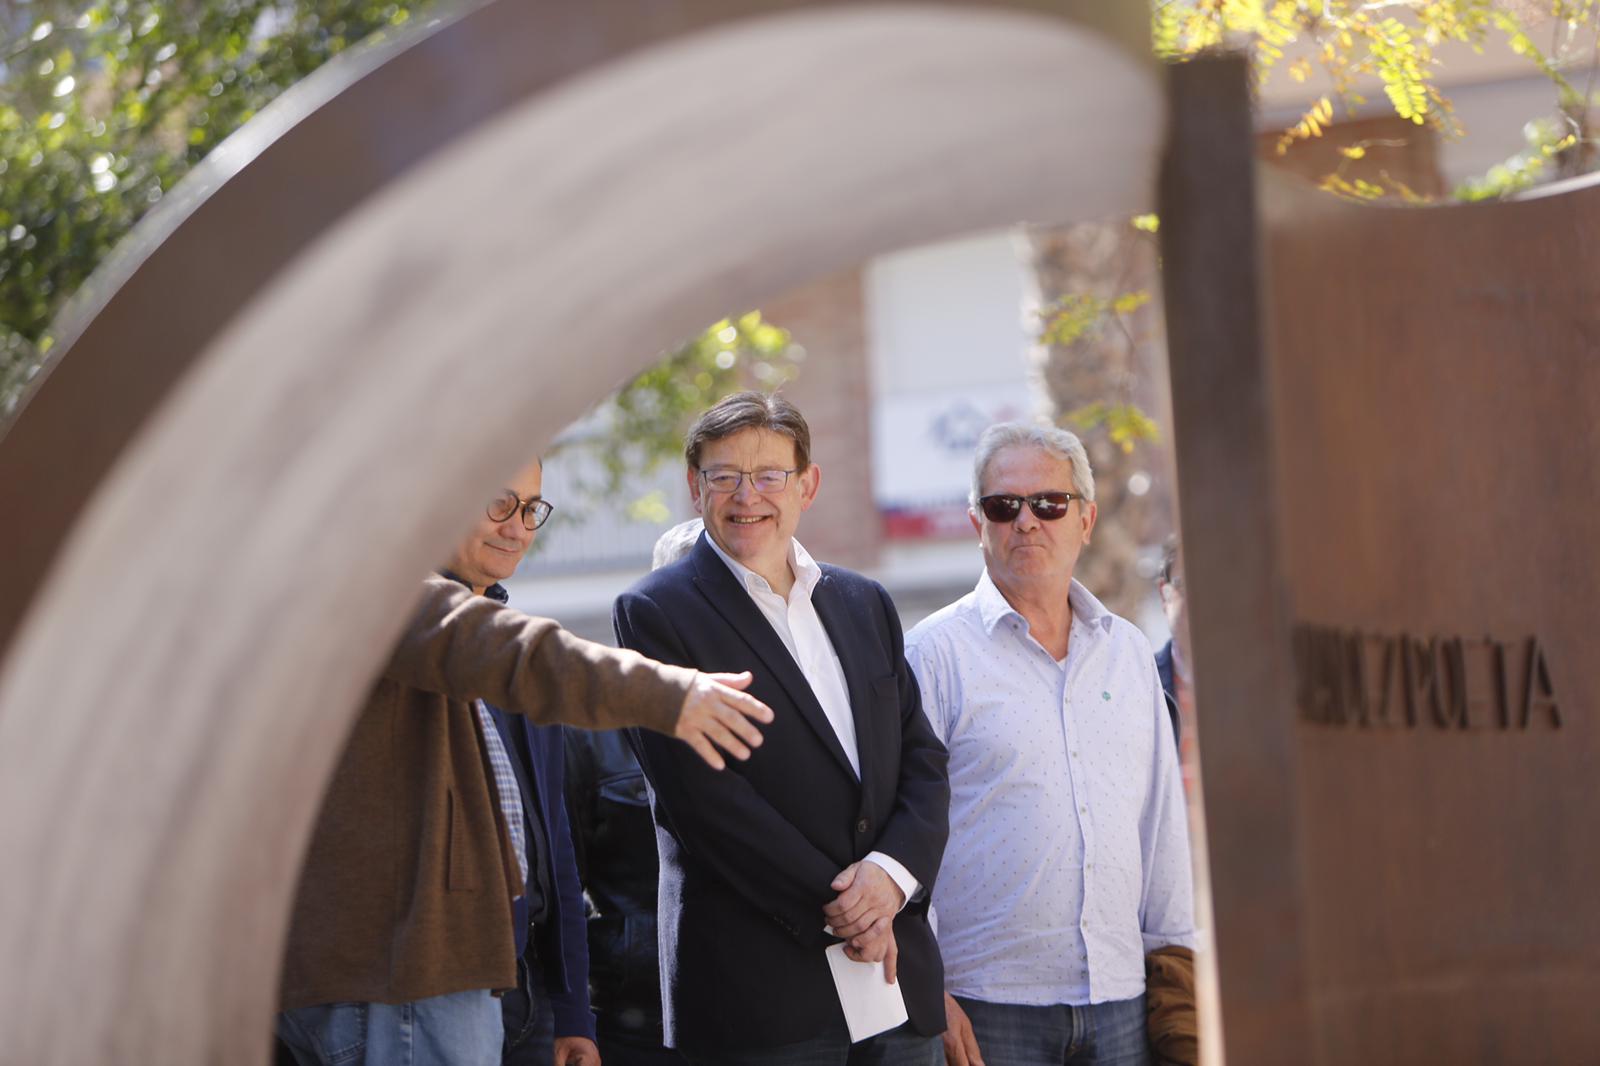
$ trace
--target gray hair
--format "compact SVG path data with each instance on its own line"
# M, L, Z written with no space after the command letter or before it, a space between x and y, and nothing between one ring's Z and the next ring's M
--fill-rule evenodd
M1018 422L1005 422L992 425L982 433L976 446L969 502L974 508L983 492L983 480L989 465L998 453L1008 448L1021 447L1037 448L1071 465L1074 490L1090 502L1094 502L1095 494L1093 475L1084 445L1076 435L1059 427Z
M681 523L669 529L658 538L652 553L652 570L656 570L675 562L688 553L698 539L704 527L702 518L695 518Z

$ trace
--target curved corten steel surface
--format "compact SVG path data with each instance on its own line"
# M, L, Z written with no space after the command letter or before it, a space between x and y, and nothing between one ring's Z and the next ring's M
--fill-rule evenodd
M5 648L70 523L138 427L184 371L252 296L321 234L384 187L474 129L567 80L643 49L733 21L790 12L864 6L851 0L619 0L585 4L472 2L455 15L441 16L332 64L289 92L204 161L82 290L56 324L56 353L19 411L0 425L0 505L29 519L8 529L7 550L0 558L0 648ZM1058 103L1056 125L1033 136L1067 136L1087 162L1056 178L1088 218L1113 202L1143 202L1148 194L1142 181L1116 187L1130 170L1144 167L1161 130L1148 90L1117 98L1122 73L1096 85L1093 80L1122 60L1148 66L1148 27L1132 8L1091 0L940 0L925 5L887 4L886 8L1037 13L1096 32L1101 52L1074 93ZM737 86L710 70L694 72L702 84L740 93L760 90L764 73L750 86Z
M441 556L486 488L655 352L720 315L882 250L1013 220L1089 217L1146 208L1162 113L1152 69L1069 18L1041 16L1030 4L539 4L502 0L325 71L227 144L80 305L63 359L0 446L0 500L32 530L0 600L17 611L0 678L0 1022L3 1062L262 1062L284 924L304 842L355 706L407 610L416 575Z

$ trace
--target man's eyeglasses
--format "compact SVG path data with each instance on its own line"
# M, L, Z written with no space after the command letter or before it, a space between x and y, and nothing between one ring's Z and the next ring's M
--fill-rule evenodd
M699 471L702 482L709 490L720 493L735 493L747 476L756 492L766 494L781 492L786 486L790 475L799 472L797 468L792 470L776 469L766 469L751 471L720 469Z
M506 490L491 500L486 509L487 517L496 522L503 522L507 520L520 509L524 526L529 531L536 530L542 526L553 511L553 505L539 496L524 501L516 493Z
M1016 520L1025 502L1036 518L1042 521L1054 521L1065 517L1073 499L1083 500L1083 495L1070 492L1047 491L1023 497L1015 494L997 494L981 497L978 502L984 517L993 523L1008 523Z

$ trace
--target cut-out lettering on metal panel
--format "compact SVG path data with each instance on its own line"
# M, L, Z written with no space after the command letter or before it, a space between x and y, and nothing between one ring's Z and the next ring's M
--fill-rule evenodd
M1562 728L1563 719L1543 645L1534 634L1517 640L1452 636L1417 637L1409 634L1380 634L1302 623L1294 627L1293 640L1297 712L1302 721L1320 726L1485 731L1520 731Z

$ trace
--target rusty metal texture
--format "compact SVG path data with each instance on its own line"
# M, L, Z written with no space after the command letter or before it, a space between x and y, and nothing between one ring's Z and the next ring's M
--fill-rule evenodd
M1229 119L1243 90L1242 71L1219 61L1173 72L1173 138L1162 202L1178 466L1227 1058L1230 1063L1568 1063L1592 1059L1600 1022L1587 993L1600 973L1600 855L1589 827L1600 817L1596 671L1587 644L1600 630L1600 574L1590 557L1600 537L1600 370L1593 234L1600 223L1600 185L1577 182L1519 202L1420 209L1346 204L1267 168L1250 175L1244 129Z
M1285 568L1294 623L1296 694L1281 713L1295 721L1312 1045L1320 1062L1583 1062L1600 1042L1600 1017L1586 993L1600 974L1600 854L1589 828L1600 818L1600 736L1595 727L1597 680L1591 643L1600 628L1600 573L1591 556L1600 538L1600 348L1592 234L1600 227L1600 185L1579 183L1525 201L1416 210L1366 207L1332 200L1288 180L1270 182L1263 199L1272 327L1273 420Z
M865 6L851 0L625 0L578 4L467 1L448 12L342 57L289 91L199 165L91 278L53 327L58 343L19 409L0 424L0 507L27 518L7 529L6 550L0 557L0 650L8 644L63 536L121 450L186 369L251 298L310 244L383 188L467 134L583 73L699 31L789 13ZM878 10L978 10L1044 17L1083 28L1124 64L1150 65L1146 27L1123 7L1091 0L936 0L871 5ZM1125 110L1134 119L1120 158L1095 164L1109 175L1147 154L1162 125L1150 119L1149 102L1136 92L1135 98L1094 112ZM1083 105L1067 102L1059 115L1070 137ZM1091 151L1101 132L1088 128L1081 147ZM1126 195L1145 199L1148 189L1134 181Z
M1307 1028L1299 830L1294 799L1296 779L1293 723L1281 712L1291 693L1289 622L1282 574L1275 451L1271 437L1272 394L1263 325L1263 272L1257 224L1256 174L1247 64L1237 56L1200 59L1169 69L1170 140L1161 181L1163 272L1186 591L1205 808L1223 1039L1233 1065L1299 1062Z

